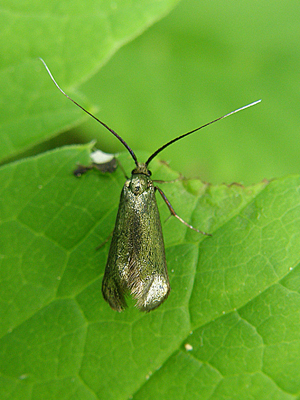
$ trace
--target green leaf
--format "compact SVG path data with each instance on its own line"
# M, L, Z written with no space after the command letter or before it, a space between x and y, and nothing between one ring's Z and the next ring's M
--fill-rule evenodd
M67 128L79 124L83 113L58 93L38 58L42 56L49 65L59 83L72 97L77 86L93 74L124 44L135 37L173 8L179 0L136 0L132 1L118 0L110 1L90 0L80 1L54 0L22 2L11 0L3 0L1 4L0 19L0 51L1 55L0 74L1 99L0 160L15 156L37 144L56 135Z
M203 236L187 229L174 218L163 224L167 260L172 290L166 302L155 311L146 314L134 309L132 300L128 309L122 313L112 311L101 296L101 285L109 244L95 250L112 232L124 178L121 169L110 175L91 171L77 180L72 173L77 163L88 164L91 145L67 147L5 166L0 169L1 200L0 205L0 319L0 399L71 399L189 399L296 399L300 390L300 334L299 257L300 237L299 176L293 176L244 188L239 185L210 186L197 180L162 184L163 189L178 214L198 228L213 233L212 237ZM152 165L153 179L173 179L178 175L157 160ZM132 161L128 154L121 154L119 158L128 174L132 168ZM162 200L158 199L162 222L170 213Z

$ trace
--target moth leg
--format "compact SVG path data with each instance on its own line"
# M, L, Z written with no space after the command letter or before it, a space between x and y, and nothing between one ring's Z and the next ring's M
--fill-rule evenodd
M124 176L128 181L129 177L127 175L125 170L121 163L117 158L116 161L118 165L122 171L124 175Z
M111 231L111 232L107 237L101 244L96 247L96 250L98 250L104 246L110 239L113 234L113 231Z
M195 228L182 219L175 211L167 198L163 192L159 187L155 187L155 190L158 190L163 199L168 207L171 213L171 215L175 216L178 220L191 229L195 231L204 235L211 236L212 236L211 234L201 231Z

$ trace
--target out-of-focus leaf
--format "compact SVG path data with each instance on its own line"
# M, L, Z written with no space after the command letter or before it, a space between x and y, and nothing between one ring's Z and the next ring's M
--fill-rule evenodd
M20 153L33 146L50 138L69 127L76 125L82 118L82 112L69 102L62 96L57 96L58 93L38 58L44 58L61 86L73 96L76 87L90 76L112 56L118 48L138 35L173 8L179 0L116 0L112 1L88 0L83 1L53 0L23 2L11 0L3 0L1 4L0 17L0 85L1 89L0 100L0 160L4 160ZM82 98L80 102L87 106Z

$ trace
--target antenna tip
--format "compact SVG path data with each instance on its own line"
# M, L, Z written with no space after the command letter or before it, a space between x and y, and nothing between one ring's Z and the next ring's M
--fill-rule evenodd
M44 58L39 57L38 58L43 64L48 72L50 72L46 63L43 59Z
M260 99L258 100L253 102L241 108L241 109L250 107L259 103L263 100Z

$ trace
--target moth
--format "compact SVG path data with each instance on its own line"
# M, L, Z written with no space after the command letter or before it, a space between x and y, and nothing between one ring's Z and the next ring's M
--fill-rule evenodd
M57 84L45 62L41 59L47 71L57 88L71 101L107 129L120 141L130 154L136 166L132 171L131 177L126 180L121 193L119 206L102 284L102 292L104 299L108 302L112 309L121 312L127 307L125 296L130 293L136 301L136 306L139 310L148 312L160 306L166 299L170 292L170 286L167 268L164 243L160 218L156 200L156 191L160 194L166 203L172 215L189 228L205 235L210 235L193 227L177 215L170 203L161 189L155 185L151 177L151 172L148 167L151 161L164 149L179 140L215 122L256 104L262 100L259 100L231 112L169 141L158 149L143 163L139 162L134 152L124 140L112 129L68 96ZM95 166L95 164L75 171L75 175L80 175Z

